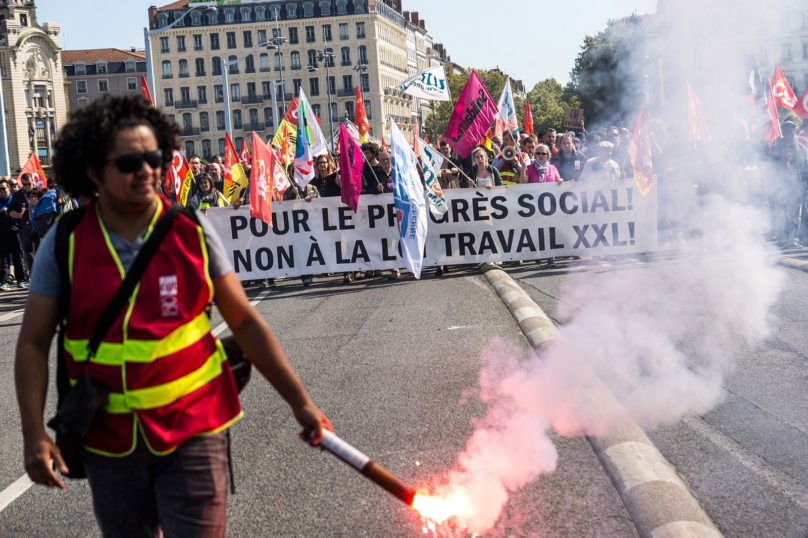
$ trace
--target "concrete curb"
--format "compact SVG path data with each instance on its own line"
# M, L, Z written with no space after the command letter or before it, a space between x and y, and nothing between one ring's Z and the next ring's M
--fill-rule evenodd
M706 514L676 472L675 468L665 459L639 426L631 424L602 438L587 437L594 451L619 494L641 538L719 538L723 536ZM545 350L560 336L554 323L508 274L494 266L485 264L478 267L513 316L534 349Z
M808 272L808 261L799 260L787 257L781 257L776 264L786 267L805 272Z

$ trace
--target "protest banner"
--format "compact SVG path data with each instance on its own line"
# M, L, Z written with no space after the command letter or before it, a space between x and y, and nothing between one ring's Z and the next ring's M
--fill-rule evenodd
M565 116L563 126L566 129L576 129L580 130L583 129L584 123L584 109L569 108L565 108Z
M539 259L563 256L612 255L632 254L657 251L657 189L652 189L644 200L633 179L617 181L596 181L546 186L520 185L487 189L456 189L443 192L449 209L438 219L430 211L423 266L450 265ZM400 254L396 211L392 194L359 196L356 214L337 198L286 201L272 205L272 227L250 216L249 209L213 208L206 214L220 236L240 280L247 280L406 267Z

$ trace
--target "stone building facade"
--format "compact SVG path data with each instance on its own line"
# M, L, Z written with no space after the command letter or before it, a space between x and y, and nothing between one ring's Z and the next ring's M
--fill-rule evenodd
M146 72L146 60L145 53L133 50L109 49L98 49L62 51L61 56L66 78L69 83L68 90L69 109L83 108L92 102L106 95L121 96L141 95L141 78Z
M46 166L50 163L54 136L67 119L67 89L60 56L59 25L51 22L39 23L35 3L29 0L0 0L0 70L5 118L5 133L8 150L8 172L13 173L21 169L33 152L37 153L41 163Z
M273 120L279 121L302 85L315 112L321 118L323 131L328 139L332 125L336 135L340 119L354 117L356 84L361 88L372 133L377 139L389 133L391 115L408 138L412 137L414 100L395 88L409 76L407 53L407 23L398 0L322 0L246 1L231 5L182 0L149 11L150 30L154 33L180 19L178 26L150 36L156 102L175 118L181 129L181 143L186 153L198 153L204 157L223 153L225 130L223 99L230 99L232 134L237 146L254 131L271 140ZM283 92L277 91L278 110L272 110L272 83L288 79ZM279 36L288 40L277 50L254 46ZM228 70L226 89L222 79L223 63L250 54L246 59ZM327 66L320 60L319 51L333 51L334 61ZM316 72L308 71L309 66L318 68Z

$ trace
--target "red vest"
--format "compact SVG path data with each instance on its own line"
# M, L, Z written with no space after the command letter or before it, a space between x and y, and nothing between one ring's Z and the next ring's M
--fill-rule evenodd
M85 441L85 448L101 455L122 456L134 451L138 428L154 454L168 454L193 435L221 431L243 416L234 380L221 344L211 333L205 308L213 296L213 286L207 268L208 256L202 229L183 214L179 213L145 272L127 308L120 315L89 363L89 374L110 386L110 396L94 418ZM88 361L87 345L102 312L126 276L99 215L97 204L92 202L87 205L85 216L70 236L69 263L72 290L65 335L64 354L68 375L74 384ZM149 233L168 205L164 197L158 197L159 208L149 226Z

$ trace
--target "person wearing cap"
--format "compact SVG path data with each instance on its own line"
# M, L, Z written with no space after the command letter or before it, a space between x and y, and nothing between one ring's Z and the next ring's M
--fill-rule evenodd
M803 248L799 241L799 236L803 206L806 198L806 184L808 184L808 151L796 136L796 131L799 126L799 121L796 116L787 116L781 125L782 137L774 142L770 151L770 155L776 171L773 188L777 207L776 226L776 234L778 245L782 248Z
M622 174L620 167L612 158L612 152L615 146L611 142L603 141L596 146L598 156L588 160L586 163L584 171L580 178L580 181L595 180L615 180L625 178L625 174Z

